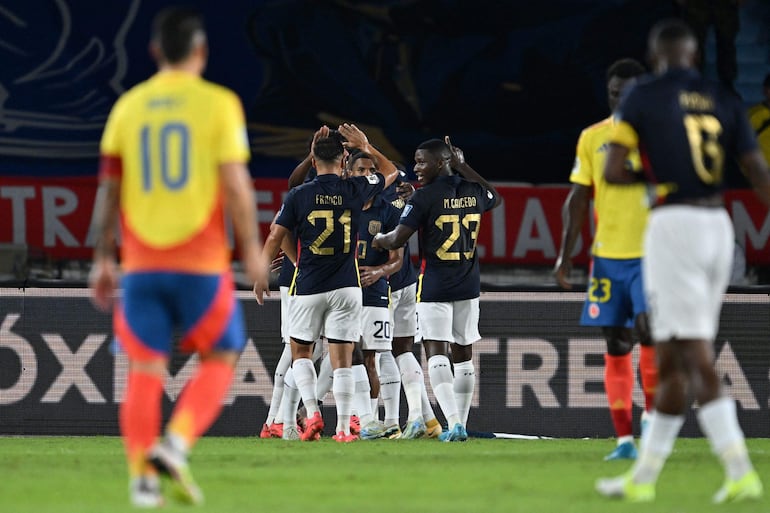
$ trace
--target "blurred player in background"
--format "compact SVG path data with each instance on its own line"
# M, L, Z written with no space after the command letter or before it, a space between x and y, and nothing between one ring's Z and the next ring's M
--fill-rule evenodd
M302 439L309 440L322 431L324 426L316 396L317 375L311 359L313 342L323 333L329 343L329 351L333 372L333 391L337 408L337 423L334 439L341 442L353 441L356 437L349 432L354 383L351 367L353 343L360 338L361 292L355 261L355 239L363 204L393 182L398 171L380 152L370 145L364 133L353 125L341 125L339 131L346 141L330 133L328 127L322 127L312 149L312 163L318 174L314 180L291 190L286 197L267 239L262 265L267 270L285 236L296 229L299 249L297 268L290 292L294 295L289 313L289 333L291 340L294 379L309 417ZM372 176L341 179L347 147L359 149L374 156L382 172ZM255 283L254 289L259 303L269 287L266 279Z
M157 473L171 476L177 497L188 503L198 504L204 499L189 470L186 457L196 441L217 418L231 382L234 367L246 342L241 310L234 296L224 212L232 219L246 274L253 280L266 280L267 272L259 262L261 248L252 184L245 164L249 157L242 106L234 93L200 78L207 61L207 46L202 17L187 8L169 8L158 14L153 23L151 50L160 72L125 93L112 109L102 137L100 178L103 200L98 208L99 236L90 280L97 306L108 310L117 281L114 226L120 217L123 298L114 310L114 332L129 361L128 381L119 419L127 455L130 478L130 501L137 507L157 507L163 504ZM182 391L166 428L165 439L156 444L160 429L164 380L172 349L172 333L175 328L182 332L181 348L200 355L200 365Z
M472 359L472 344L481 338L478 331L480 276L476 243L481 224L481 214L501 204L501 199L496 190L467 164L462 151L452 146L447 136L446 141L434 139L422 143L415 152L415 172L422 187L415 192L404 209L398 228L386 234L378 234L373 241L373 247L392 249L402 247L416 230L420 233L421 270L417 293L419 322L428 361L431 385L448 423L449 430L439 435L442 441L463 441L467 439L466 425L475 386L475 371ZM450 344L454 368L454 377L449 359Z
M578 141L575 164L570 176L572 187L562 209L563 227L561 245L555 267L556 280L562 288L571 289L572 285L568 280L572 267L572 254L589 211L591 196L593 191L596 232L592 247L592 258L589 285L580 323L585 326L600 326L606 343L604 383L612 420L617 437L617 446L604 460L635 459L638 454L633 439L632 416L632 395L636 377L631 354L634 344L633 326L641 345L639 365L645 399L645 413L652 409L657 379L655 349L649 334L641 272L642 242L649 209L646 185L620 186L607 184L603 176L609 134L614 124L611 116L583 130ZM631 59L621 59L607 69L607 91L610 110L614 113L622 92L635 78L646 71L641 64ZM641 169L638 151L629 155L628 164L635 169Z
M736 157L754 189L765 203L770 205L770 175L740 101L725 87L705 81L694 67L698 44L690 28L679 20L664 20L651 29L649 48L656 76L638 80L621 102L606 161L605 178L612 183L631 183L642 178L663 185L665 194L651 211L644 241L643 279L649 310L652 337L657 345L660 380L653 413L641 444L639 457L630 470L620 477L597 480L596 489L603 495L638 502L653 501L658 476L675 443L691 400L698 400L697 421L726 470L725 482L712 499L718 503L762 498L763 486L751 462L737 417L735 402L723 394L720 377L714 368L714 342L717 334L723 294L727 288L733 253L733 226L722 201L725 157ZM631 151L640 149L645 163L644 175L627 170L625 163Z

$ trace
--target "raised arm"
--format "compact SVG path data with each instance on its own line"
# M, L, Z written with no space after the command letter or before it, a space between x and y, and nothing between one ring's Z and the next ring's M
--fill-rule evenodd
M466 162L463 151L459 148L452 145L449 136L445 136L445 143L450 147L451 156L450 167L459 173L469 181L475 182L480 184L494 196L495 202L493 208L495 208L501 204L502 200L501 196L495 188Z
M347 123L339 126L338 130L348 141L344 143L346 148L356 148L371 155L374 159L378 172L384 176L385 180L384 189L392 184L399 175L399 171L393 163L375 147L369 143L367 136L356 125Z
M572 270L572 256L576 242L589 211L591 187L574 183L562 207L562 223L563 223L560 248L554 269L555 276L559 285L566 289L572 289L572 284L567 280Z

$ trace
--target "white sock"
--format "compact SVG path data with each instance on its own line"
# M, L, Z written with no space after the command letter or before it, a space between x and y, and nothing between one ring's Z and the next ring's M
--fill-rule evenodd
M379 403L379 397L374 397L376 398L370 398L371 409L373 416L374 420L379 422L381 419L380 420Z
M300 392L308 417L312 417L319 410L315 393L316 391L317 377L315 369L311 360L307 358L302 358L294 361L292 366L296 385Z
M296 416L299 403L301 396L294 379L293 369L290 366L284 377L284 391L281 403L280 412L278 416L284 425L284 429L288 426L292 426L296 427Z
M384 423L386 427L395 425L399 426L401 380L399 371L394 357L391 351L380 353L379 379L381 388L380 392L384 405Z
M684 422L684 415L667 415L654 410L650 416L649 424L647 428L644 441L641 447L639 456L632 468L633 481L639 484L656 482L666 460L672 451L675 441Z
M743 433L738 423L734 399L727 397L721 397L700 407L697 412L697 417L700 428L708 438L713 452L720 458L730 479L738 480L753 468L749 458Z
M432 420L437 419L431 403L427 392L427 388L424 381L423 381L421 385L421 405L423 418L426 424Z
M434 393L448 423L449 430L456 424L461 422L456 403L453 386L453 377L448 357L444 355L433 355L428 362L429 374L430 380Z
M274 378L273 391L267 417L265 422L268 426L273 423L280 410L280 405L284 390L284 376L291 365L291 350L289 344L284 344L284 348L275 370Z
M454 390L458 411L463 425L466 426L472 402L475 386L475 368L472 360L466 361L454 364Z
M324 357L319 368L316 389L316 397L318 401L323 401L325 397L332 388L333 376L332 368L328 352Z
M419 418L422 414L422 392L424 389L424 378L422 370L414 355L410 350L396 357L396 361L401 373L401 380L409 409L408 420L414 420Z
M370 423L374 420L371 409L371 403L370 396L371 388L366 370L364 364L356 364L352 368L354 383L354 392L353 405L362 427Z
M348 435L350 434L350 422L354 392L355 385L353 376L353 372L351 368L338 368L333 371L333 392L335 400L337 412L337 422L336 433L341 431Z

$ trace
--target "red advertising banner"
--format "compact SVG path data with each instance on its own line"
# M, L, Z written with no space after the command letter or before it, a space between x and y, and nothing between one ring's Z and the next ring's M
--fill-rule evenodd
M2 177L0 183L0 244L19 244L28 246L31 256L43 254L55 259L90 259L94 240L93 212L97 187L95 178L32 179ZM569 190L568 186L518 186L501 184L497 186L504 199L503 205L484 216L478 240L478 250L482 262L499 264L528 265L553 265L559 245L562 226L561 207ZM770 217L767 209L750 190L733 190L726 194L727 205L734 222L737 242L745 247L748 265L770 265ZM264 234L279 207L286 190L286 179L256 179L255 183L259 220ZM592 228L587 221L577 248L576 264L586 263Z

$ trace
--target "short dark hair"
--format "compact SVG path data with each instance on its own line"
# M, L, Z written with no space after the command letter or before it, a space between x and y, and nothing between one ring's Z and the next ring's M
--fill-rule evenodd
M440 139L434 138L423 142L416 148L419 150L425 150L429 152L433 155L437 157L446 157L450 156L450 151L449 147L446 142Z
M185 59L191 54L196 35L205 33L203 19L199 12L194 9L186 7L173 6L164 9L155 16L153 23L152 38L159 47L164 59L171 64L179 63Z
M348 156L348 161L351 167L355 161L361 159L369 159L375 161L371 154L362 151L356 150Z
M327 137L322 137L317 140L313 148L313 156L318 160L324 162L334 162L340 158L344 153L344 148L341 138L331 135Z
M606 74L606 80L609 81L612 77L617 77L624 80L637 77L645 73L646 71L645 67L637 60L629 58L623 58L612 63L608 68Z
M651 29L649 38L650 42L654 41L660 44L668 45L680 42L687 39L691 39L697 41L693 31L689 25L680 19L674 18L669 18L658 22Z

